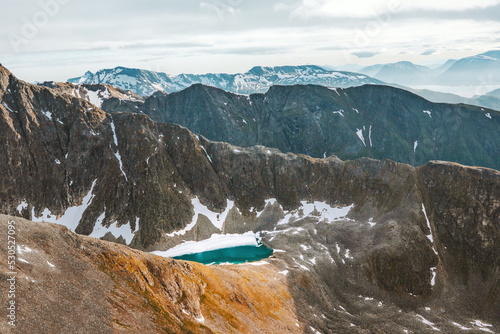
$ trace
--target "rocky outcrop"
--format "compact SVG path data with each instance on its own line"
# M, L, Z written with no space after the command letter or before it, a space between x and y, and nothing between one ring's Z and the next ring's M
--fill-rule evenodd
M137 112L137 108L134 106L134 102L139 104L144 101L142 97L130 91L124 91L111 85L103 84L78 84L54 82L43 82L38 85L48 87L54 92L71 95L87 101L91 103L97 108L110 109L122 108L122 111ZM128 105L122 104L122 101L129 101Z
M266 94L253 94L247 97L226 92L212 87L194 85L180 92L170 94L158 93L145 99L144 103L126 102L116 108L103 107L106 112L133 110L143 112L156 121L180 124L212 140L228 142L235 145L244 146L262 145L277 148L283 152L301 153L320 158L335 155L344 160L365 157L380 159L389 159L417 166L432 160L445 160L473 166L481 166L500 169L500 136L498 131L500 112L473 106L432 103L418 96L398 88L370 85L345 89L330 89L318 86L272 86Z

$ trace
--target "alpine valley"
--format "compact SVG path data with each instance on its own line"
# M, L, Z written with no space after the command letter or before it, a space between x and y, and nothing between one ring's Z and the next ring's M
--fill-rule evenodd
M264 92L245 96L197 84L176 93L157 92L148 97L103 84L48 83L36 86L22 81L0 65L0 236L7 241L9 226L15 226L17 258L15 269L8 268L7 257L0 258L1 291L9 290L9 272L17 272L17 333L436 333L494 333L500 331L500 112L480 107L433 103L398 88L376 85L331 89L314 85L272 86ZM167 258L172 248L231 237L255 239L273 250L272 256L243 264L206 265ZM2 315L1 333L10 330ZM0 244L1 254L8 254L6 241Z

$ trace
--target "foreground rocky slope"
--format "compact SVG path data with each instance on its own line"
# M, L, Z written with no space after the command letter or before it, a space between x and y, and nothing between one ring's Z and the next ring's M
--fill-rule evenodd
M86 101L19 81L2 67L0 72L1 152L1 212L38 221L44 220L63 224L78 233L122 242L143 250L164 250L184 241L205 239L216 233L260 232L263 242L276 250L275 256L280 262L279 271L285 276L304 331L313 332L308 326L322 332L391 333L414 327L417 333L432 330L431 326L453 333L460 326L479 331L478 319L498 326L500 310L500 245L500 172L491 169L467 167L446 162L432 162L417 168L387 160L378 161L367 158L344 162L335 157L317 159L302 155L286 154L260 146L245 149L199 137L181 126L154 122L145 115L137 113L107 114Z
M74 332L99 333L210 333L432 333L438 330L443 333L494 333L499 326L473 316L469 310L454 311L443 307L436 298L425 298L402 306L401 297L388 299L379 292L360 290L351 291L344 278L330 291L321 280L327 277L332 283L340 279L342 270L348 273L353 270L352 264L337 269L328 265L307 270L289 264L287 258L281 255L254 264L211 266L172 260L134 250L124 246L74 234L61 225L32 222L16 217L0 215L0 237L6 240L9 222L16 227L16 255L15 274L11 274L5 259L0 260L0 286L4 292L8 290L7 277L16 275L16 328L9 326L3 310L0 325L1 333L57 333ZM0 301L6 306L7 294L2 294ZM8 253L4 242L0 247L2 254Z
M195 85L183 91L171 94L157 93L141 102L127 102L111 107L103 107L106 112L127 111L138 111L146 114L156 121L177 123L212 140L224 141L241 146L263 145L277 148L284 152L302 153L315 157L336 155L342 159L352 159L362 157L389 159L414 165L420 165L432 160L441 160L500 169L500 112L473 106L432 103L418 96L403 90L391 87L370 85L345 89L329 89L318 86L274 86L265 94L254 94L247 97L233 94L211 87Z
M7 293L2 293L0 299L2 306L0 329L2 333L193 333L302 333L304 329L299 323L292 298L286 283L286 276L279 274L276 266L271 265L255 267L250 265L209 267L198 264L172 260L137 251L120 245L74 234L61 225L30 222L23 219L0 215L0 238L7 240L7 222L15 221L17 246L16 323L15 329L8 325L4 307L7 303ZM0 261L1 291L8 291L7 278L9 270L5 256ZM1 243L0 250L1 254L7 254L7 243Z

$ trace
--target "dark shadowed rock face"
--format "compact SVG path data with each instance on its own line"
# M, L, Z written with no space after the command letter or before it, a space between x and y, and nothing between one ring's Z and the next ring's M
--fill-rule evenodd
M260 232L263 242L277 251L274 256L282 262L301 321L326 332L356 332L345 319L355 312L359 317L353 319L360 332L378 331L390 333L408 328L421 328L423 322L418 316L429 307L440 312L423 316L451 332L453 319L468 319L467 327L479 315L497 324L500 311L499 270L500 188L500 172L485 168L474 168L443 162L433 162L417 168L388 160L379 161L366 158L344 162L335 157L319 159L303 155L287 154L261 146L243 148L198 137L182 126L155 122L145 115L137 113L106 113L83 100L19 81L4 68L0 68L0 116L1 146L0 209L2 213L33 219L58 222L79 233L108 239L119 238L127 244L143 250L164 250L186 240L202 240L216 232L239 233L247 231ZM384 323L400 310L411 313L413 321L399 319L389 325ZM380 315L382 320L371 322L369 314ZM380 301L385 307L368 303L373 300Z
M420 187L425 188L424 202L429 211L428 215L433 224L433 231L436 238L436 246L443 266L446 270L449 283L448 290L465 285L469 287L467 291L460 291L460 302L469 303L471 309L493 316L498 316L500 312L499 303L493 301L500 293L499 279L500 257L500 195L499 172L481 168L471 168L442 162L428 164L419 168L419 179ZM479 295L481 302L476 300ZM450 306L455 301L450 300Z
M500 169L500 112L473 106L432 103L414 94L393 87L369 85L345 89L330 89L318 86L273 86L266 94L254 94L247 97L226 92L212 87L194 85L183 91L167 95L159 93L145 99L144 103L124 101L121 106L102 106L107 112L126 111L130 110L143 112L156 121L177 123L212 140L222 141L241 146L263 145L277 148L284 152L302 153L315 157L336 155L342 159L352 159L362 157L389 159L414 165L421 165L431 160L443 160Z

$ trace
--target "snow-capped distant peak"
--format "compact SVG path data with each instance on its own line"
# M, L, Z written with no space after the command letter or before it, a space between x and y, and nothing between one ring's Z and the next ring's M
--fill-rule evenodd
M67 80L73 83L100 84L108 84L126 90L130 90L139 95L146 96L151 95L157 91L174 92L182 90L194 84L201 84L216 87L228 91L241 94L264 93L273 85L315 84L330 87L339 87L343 88L368 84L378 84L383 83L361 74L347 72L331 71L315 65L304 65L302 66L287 66L267 67L257 66L245 73L228 74L220 73L210 73L201 75L189 74L183 74L172 76L159 72L121 67L110 69L101 70L95 73L87 72L84 76Z

